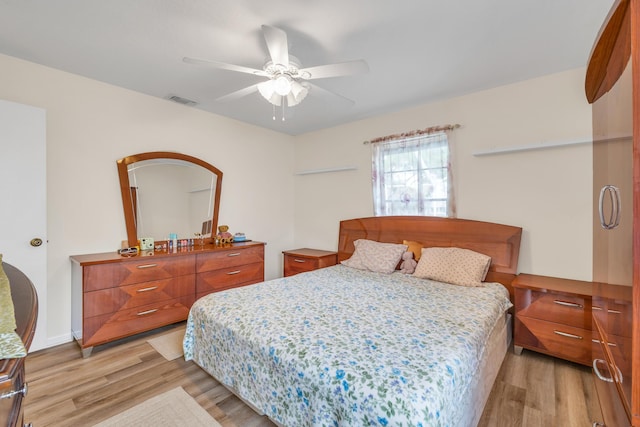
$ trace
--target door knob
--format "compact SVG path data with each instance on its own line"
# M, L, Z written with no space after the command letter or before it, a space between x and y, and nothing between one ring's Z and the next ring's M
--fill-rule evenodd
M38 247L42 245L43 242L42 239L38 238L34 238L30 240L30 245L34 247Z

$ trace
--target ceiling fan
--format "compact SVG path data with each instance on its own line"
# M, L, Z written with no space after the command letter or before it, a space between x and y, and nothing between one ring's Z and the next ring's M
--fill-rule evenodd
M304 68L297 58L289 54L287 36L286 32L279 28L267 25L262 25L262 29L270 57L261 70L257 69L210 60L184 57L183 61L187 63L211 66L220 69L245 73L266 78L265 81L249 86L220 97L216 101L228 101L241 98L257 91L274 106L294 106L300 103L311 90L325 95L330 94L352 104L353 101L308 82L311 80L359 74L368 72L369 68L365 60L356 60L339 63Z

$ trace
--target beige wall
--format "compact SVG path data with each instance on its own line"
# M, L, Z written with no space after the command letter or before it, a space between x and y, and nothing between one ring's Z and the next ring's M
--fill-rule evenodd
M459 123L463 127L455 131L455 183L458 211L458 217L496 222L524 227L519 269L523 272L587 280L591 279L592 153L590 144L486 156L473 156L477 152L491 149L532 145L589 138L591 134L591 109L583 93L584 69L577 69L402 111L300 136L295 145L296 171L354 165L358 170L311 175L300 175L295 177L295 245L331 249L337 248L338 222L343 219L372 215L370 147L361 143L374 137L437 125Z
M70 340L70 255L116 250L126 235L115 160L128 155L148 151L176 151L202 158L224 172L219 222L230 226L232 232L243 231L249 238L267 242L265 270L267 279L281 275L281 252L293 245L293 138L170 102L52 69L0 55L0 98L45 109L47 118L48 302L48 319L39 319L39 324L46 324L49 345Z
M178 151L206 160L224 171L220 221L256 240L266 241L266 278L281 276L282 250L303 246L336 249L339 220L372 215L369 147L361 142L377 136L446 123L459 123L464 126L456 132L456 185L459 217L523 226L524 234L519 271L589 280L591 272L591 147L586 145L483 157L473 156L474 152L491 148L516 146L588 137L591 133L591 111L582 94L583 70L575 70L503 87L295 137L288 136L67 73L0 55L0 98L43 108L47 113L48 298L49 316L45 320L50 345L70 340L70 255L115 250L126 236L115 164L116 159L135 153L161 150ZM298 171L355 165L357 170L310 175L293 175Z

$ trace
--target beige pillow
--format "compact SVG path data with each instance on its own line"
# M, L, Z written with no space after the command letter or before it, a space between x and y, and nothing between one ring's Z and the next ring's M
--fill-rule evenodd
M413 276L464 286L482 286L492 260L489 256L466 249L452 247L448 248L423 248L421 257Z
M390 274L395 270L403 254L407 249L407 245L390 243L384 243L363 239L354 240L355 251L349 259L342 261L342 264L352 268Z
M407 245L408 247L407 251L413 252L415 261L419 261L420 257L421 257L421 253L423 246L421 243L415 241L403 240L403 244Z

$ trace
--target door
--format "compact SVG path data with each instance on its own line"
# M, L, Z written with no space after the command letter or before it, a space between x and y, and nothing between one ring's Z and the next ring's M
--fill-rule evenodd
M3 255L3 261L15 266L26 274L35 285L38 296L39 309L36 331L30 350L34 351L46 347L47 289L46 214L46 125L45 110L21 104L0 100L0 199L0 251Z

